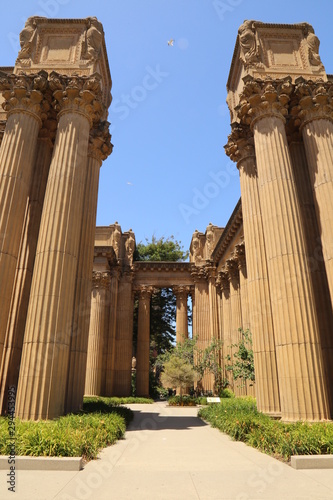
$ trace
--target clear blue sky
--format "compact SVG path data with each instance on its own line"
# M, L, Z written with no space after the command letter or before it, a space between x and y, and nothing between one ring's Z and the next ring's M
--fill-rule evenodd
M333 57L330 25L333 11L333 0L304 0L272 2L265 0L184 0L16 0L1 4L0 65L14 65L18 49L17 38L27 17L35 14L59 18L81 18L94 15L103 23L113 84L113 102L110 109L109 120L112 124L114 152L103 165L101 171L97 219L97 225L108 225L118 221L124 231L133 228L138 242L154 234L158 237L174 235L188 249L194 229L204 232L209 222L222 227L226 224L240 195L238 171L225 155L223 147L230 131L229 114L225 103L227 79L238 28L245 18L266 22L281 23L310 22L321 42L320 55L328 73L333 73ZM224 181L220 187L213 178L217 174ZM166 45L170 38L176 40L173 47Z

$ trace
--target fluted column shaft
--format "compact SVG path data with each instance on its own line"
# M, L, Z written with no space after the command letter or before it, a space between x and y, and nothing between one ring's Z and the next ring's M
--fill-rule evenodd
M58 127L45 196L32 283L22 355L17 398L17 416L30 419L53 418L64 413L67 384L66 375L68 370L78 258L81 232L85 182L87 177L87 158L89 133L92 123L92 110L99 109L100 87L95 77L65 77L52 73L50 84L54 90L54 97L57 101L60 112Z
M41 104L43 100L43 95L41 90L46 84L47 75L43 74L27 76L6 75L1 79L0 88L5 99L4 108L7 112L7 120L0 150L0 296L0 361L2 357L12 294L27 203L34 169L38 134L42 124Z
M224 366L229 364L227 357L232 355L231 348L231 314L230 291L230 285L227 273L224 271L220 273L221 279L221 292L223 315L223 335L221 339L223 342L223 354ZM228 381L230 386L232 386L233 382L232 372L225 369L224 376Z
M110 313L109 324L108 341L107 352L106 371L105 392L105 396L112 396L114 393L115 362L116 348L116 336L117 314L118 283L119 279L119 274L118 269L113 269L115 270L111 270L111 279L110 302Z
M136 392L137 396L149 397L149 364L150 342L150 303L152 291L150 287L143 287L140 289L139 296L138 319L138 333L137 344L136 367Z
M252 133L245 128L239 127L234 129L229 138L226 152L237 165L239 170L242 204L244 239L246 243L247 284L250 314L250 321L253 345L256 387L256 396L258 410L268 414L279 415L281 410L280 405L279 389L275 345L275 338L272 315L265 244L257 180L257 172L254 151Z
M313 83L309 85L309 92L312 98L310 106L309 100L309 96L300 99L300 106L301 110L299 114L302 121L302 133L306 154L308 167L315 199L315 206L320 233L327 276L330 291L331 301L333 304L333 240L332 236L333 216L333 103L331 94L333 87L331 82L328 83L330 91L324 89L322 83Z
M207 340L207 346L214 340L218 340L219 335L218 312L218 306L216 284L216 268L212 268L207 272L209 273L208 282L209 304L210 319L209 330L209 336ZM207 376L209 385L208 390L215 392L217 391L217 387L215 385L215 380L214 375L215 374L211 373Z
M91 314L89 332L86 368L84 395L92 395L101 396L103 388L103 358L106 345L106 336L108 331L108 327L110 299L110 272L93 272L93 284L91 304Z
M207 275L203 269L198 268L193 274L195 285L195 316L193 328L193 337L197 337L197 345L199 350L203 350L207 345L207 342L209 338L210 310L209 309L209 293L207 281ZM202 380L197 382L197 388L201 390L209 390L210 379L208 374L204 374Z
M51 139L38 139L36 162L34 168L33 179L26 209L17 266L8 322L0 375L1 385L0 406L4 412L7 407L7 387L12 385L17 386L21 359L22 347L32 279L33 268L35 259L38 236L44 198L51 158L52 144Z
M110 154L112 149L110 141L111 136L108 131L109 122L102 122L91 130L89 139L88 160L84 192L84 201L82 215L82 219L78 261L72 326L70 352L69 367L67 381L66 406L66 412L75 412L82 408L83 401L89 329L93 263L98 189L100 168L104 159Z
M304 235L294 181L283 116L286 112L285 105L288 101L291 90L290 78L279 82L251 82L246 85L240 99L240 117L245 119L245 111L252 121L257 162L259 194L266 249L276 348L282 418L286 420L308 419L317 420L329 418L328 398L318 326L314 303L313 291L304 246Z
M183 342L184 338L188 338L188 324L187 305L187 301L189 290L187 287L179 286L177 287L173 287L173 291L176 296L176 342Z
M131 273L124 273L121 277L119 282L117 304L117 314L115 352L113 394L116 396L131 396L131 372L133 348L133 315L134 303L132 289L132 280L133 278Z

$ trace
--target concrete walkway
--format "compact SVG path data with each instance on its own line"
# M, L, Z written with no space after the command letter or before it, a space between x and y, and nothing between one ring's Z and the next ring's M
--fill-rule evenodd
M126 434L125 439L102 451L100 460L89 462L81 472L61 472L17 471L16 476L17 486L15 494L7 491L5 471L0 471L0 500L14 499L19 500L149 500L199 500L327 500L333 500L333 470L296 470L241 443L234 442L219 431L210 427L196 417L198 408L169 408L163 402L150 405L128 405L135 411L135 417Z

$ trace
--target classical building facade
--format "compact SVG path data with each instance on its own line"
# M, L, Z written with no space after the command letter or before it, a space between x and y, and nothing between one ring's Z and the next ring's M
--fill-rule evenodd
M136 351L137 395L147 396L149 391L150 302L156 288L173 288L177 303L176 333L178 341L188 334L187 299L192 297L193 333L203 348L214 338L224 342L220 365L225 370L225 357L233 354L233 345L240 340L240 328L252 331L256 385L239 386L226 370L225 374L236 395L255 394L259 410L287 421L332 419L333 409L333 261L333 187L333 77L327 74L319 56L319 42L310 24L281 25L246 20L239 28L227 86L232 129L224 150L239 169L241 196L225 228L209 224L204 234L196 230L191 241L189 262L134 262L135 238L133 231L123 232L118 224L95 228L99 167L112 150L106 112L110 103L111 81L102 27L95 17L77 21L30 18L21 34L21 49L14 68L2 68L0 75L3 108L0 159L0 340L1 410L5 414L7 386L17 385L16 415L22 418L50 418L81 408L83 395L130 395L133 360L133 301L138 298L138 333ZM204 391L214 391L214 379L208 373L201 382Z

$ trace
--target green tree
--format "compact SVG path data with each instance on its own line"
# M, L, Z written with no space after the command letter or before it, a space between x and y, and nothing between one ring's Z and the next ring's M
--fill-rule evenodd
M241 335L241 340L237 343L231 345L234 351L232 357L229 355L225 357L229 364L225 366L227 370L232 372L234 381L239 379L245 384L248 379L252 384L255 380L254 361L252 343L252 335L249 329L245 330L245 332L242 328L238 328Z
M174 354L172 354L169 358L164 364L164 370L161 375L161 380L164 386L174 388L180 388L180 396L182 400L183 391L188 387L193 386L196 375L193 365L185 360Z

